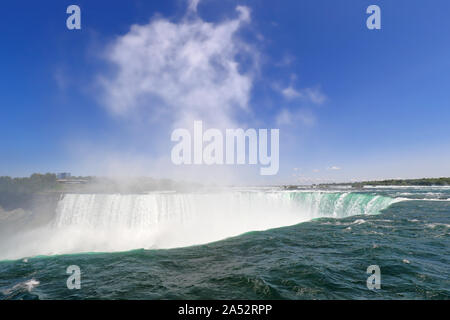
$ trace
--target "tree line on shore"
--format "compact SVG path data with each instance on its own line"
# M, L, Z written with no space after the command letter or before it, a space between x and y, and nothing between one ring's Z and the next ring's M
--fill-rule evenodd
M57 180L57 176L51 173L43 174L36 173L28 177L18 178L14 178L7 176L0 177L0 207L6 210L11 210L17 208L29 209L32 205L34 195L41 193L144 193L154 191L169 190L186 191L202 187L198 184L180 181L176 182L169 179L156 179L148 177L115 178L101 177L75 177L73 176L63 182Z
M440 178L432 178L410 179L391 179L379 181L371 181L352 183L351 185L355 187L367 185L378 186L436 186L450 186L450 177L442 177Z
M0 207L1 207L7 210L16 208L19 203L21 208L26 208L31 207L32 195L39 192L50 190L57 190L58 186L56 175L51 173L43 174L34 173L30 177L14 178L7 176L0 177Z

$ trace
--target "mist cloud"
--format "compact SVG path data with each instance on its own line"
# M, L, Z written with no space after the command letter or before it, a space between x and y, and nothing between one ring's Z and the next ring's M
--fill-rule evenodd
M202 120L210 126L222 127L235 125L235 114L248 108L253 79L251 67L246 69L237 58L245 56L254 62L258 57L255 50L240 40L237 33L244 25L250 22L250 9L243 6L236 7L238 17L215 24L203 21L197 14L192 15L196 10L199 1L190 1L186 17L179 22L174 22L162 18L152 19L147 25L133 25L128 33L115 39L109 46L105 57L115 71L109 77L102 75L100 80L103 91L103 103L113 114L124 115L148 110L155 118L164 113L164 121L169 120L171 126L175 127L192 125L194 120Z

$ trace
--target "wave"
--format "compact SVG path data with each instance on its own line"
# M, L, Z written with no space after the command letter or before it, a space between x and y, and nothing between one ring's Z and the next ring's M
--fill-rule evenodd
M341 218L356 215L376 214L393 203L403 200L374 194L345 192L239 192L177 194L179 193L126 194L67 194L62 196L58 203L55 216L49 226L19 235L8 243L14 243L13 249L0 245L0 258L13 259L32 256L87 252L104 252L125 251L139 248L154 249L181 247L207 243L250 232L292 225L322 217L330 217Z
M14 298L15 297L25 292L29 293L36 287L41 283L33 278L22 282L20 282L11 287L1 291L2 294L8 299Z

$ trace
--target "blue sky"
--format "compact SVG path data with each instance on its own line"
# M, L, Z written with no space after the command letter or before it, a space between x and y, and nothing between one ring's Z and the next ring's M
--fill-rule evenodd
M236 55L231 58L240 64L235 81L249 81L251 88L233 93L230 99L240 100L240 106L213 104L211 120L221 119L258 128L280 128L280 171L276 177L258 177L255 170L249 170L244 176L254 183L307 183L369 179L450 176L450 21L447 17L450 7L449 1L372 1L356 0L334 1L232 1L204 0L199 2L196 12L187 12L188 1L37 1L26 3L19 1L3 4L0 22L3 44L0 53L0 135L0 175L24 176L36 172L70 171L74 174L114 174L116 170L121 172L170 177L179 169L164 163L171 149L170 132L177 119L174 113L184 113L186 109L177 109L172 106L187 98L182 93L177 100L162 103L154 97L117 103L130 88L119 88L124 79L117 70L135 62L134 70L139 70L139 48L120 44L120 39L127 39L132 25L141 26L143 34L151 38L155 21L167 22L172 29L197 21L199 26L225 26L228 20L240 23L232 39L222 45L235 47ZM80 5L82 14L82 30L67 30L66 25L66 7L71 4ZM382 30L366 29L366 9L371 3L381 6ZM173 36L173 48L180 48L183 37ZM207 173L221 177L222 168L213 167ZM247 21L237 6L248 9L250 16ZM136 50L128 59L128 50ZM183 87L174 90L191 90ZM193 113L200 111L192 106ZM168 93L161 93L162 100Z

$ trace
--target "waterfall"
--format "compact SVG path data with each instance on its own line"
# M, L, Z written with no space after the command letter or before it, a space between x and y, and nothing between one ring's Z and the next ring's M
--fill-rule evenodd
M62 196L57 205L55 216L49 226L42 230L37 230L20 236L16 243L28 243L16 246L14 254L21 257L39 254L55 254L85 252L107 252L122 251L140 248L168 248L188 246L216 241L248 232L292 225L322 217L333 217L340 218L355 215L376 214L398 200L383 196L366 193L338 192L236 191L217 193L163 193L141 194L66 194Z

